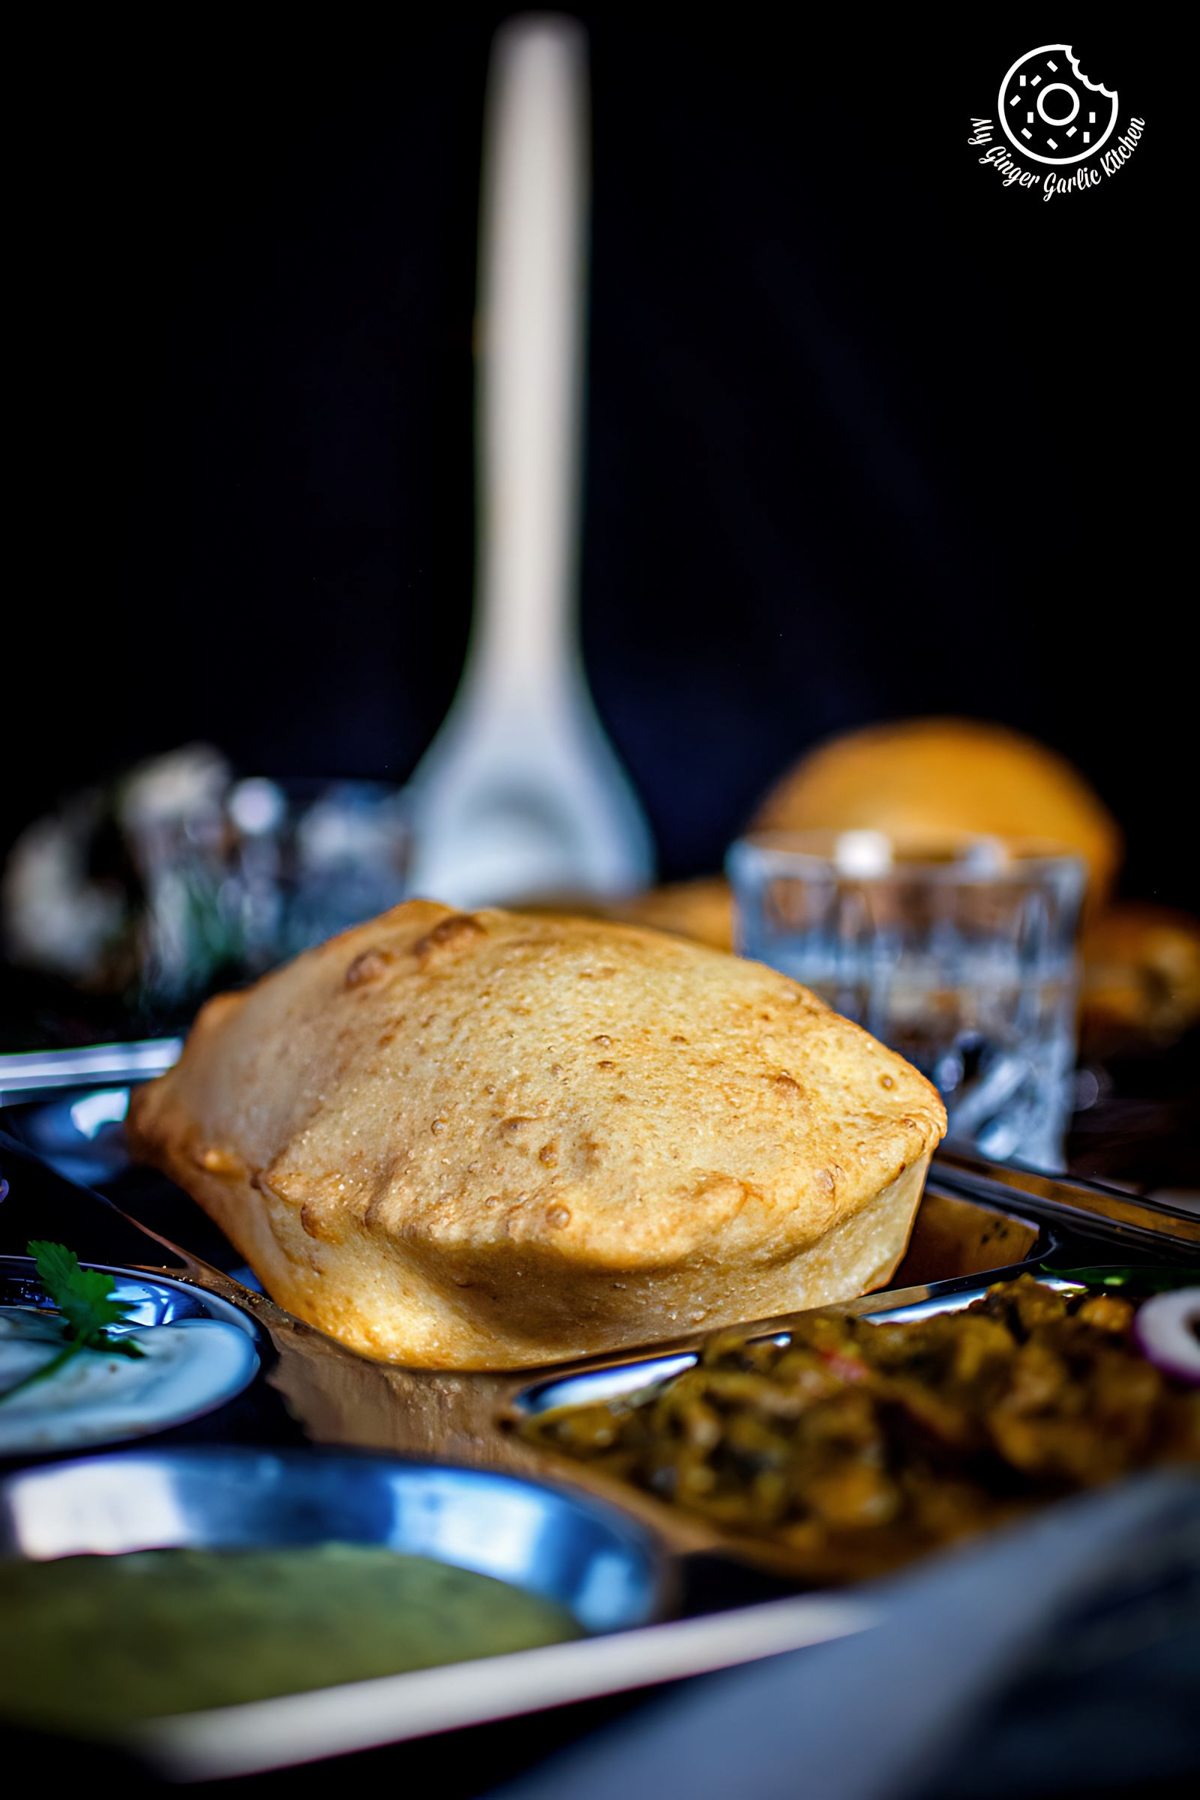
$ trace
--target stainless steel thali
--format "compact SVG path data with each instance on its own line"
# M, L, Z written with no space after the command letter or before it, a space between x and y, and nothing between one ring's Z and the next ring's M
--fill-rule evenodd
M114 1227L142 1232L145 1260L131 1258L127 1236L121 1258L204 1289L253 1317L270 1343L265 1378L311 1445L389 1452L551 1480L617 1506L677 1558L722 1557L747 1567L757 1550L657 1500L534 1447L512 1428L524 1413L575 1397L603 1397L647 1386L691 1362L707 1333L697 1332L625 1352L544 1368L492 1373L406 1369L360 1356L289 1315L252 1285L253 1278L190 1200L161 1178L127 1168L115 1133L128 1085L110 1059L92 1075L7 1087L8 1109L1 1112L0 1165L13 1181L12 1162L35 1150L78 1178L84 1166L91 1184L118 1210L102 1209ZM144 1745L162 1771L183 1780L257 1771L695 1674L846 1634L871 1623L870 1597L845 1589L835 1593L802 1593L472 1666L471 1682L455 1680L462 1665L276 1702L166 1723ZM892 1287L834 1309L864 1316L915 1316L969 1304L989 1282L1026 1271L1058 1279L1085 1265L1176 1262L1200 1266L1200 1218L1177 1208L1110 1189L944 1154L936 1158L908 1253ZM795 1314L739 1324L750 1335L785 1336Z

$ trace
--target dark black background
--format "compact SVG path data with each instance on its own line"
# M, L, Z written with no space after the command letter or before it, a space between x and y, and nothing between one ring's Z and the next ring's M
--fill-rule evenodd
M1140 19L1008 11L880 24L858 9L820 14L582 9L592 35L595 215L582 626L593 693L649 808L668 875L712 868L758 794L792 756L826 733L877 717L955 710L1010 721L1071 753L1122 819L1130 842L1126 891L1200 904L1200 870L1191 839L1193 665L1180 438L1188 417L1182 276L1187 202L1166 88L1171 43ZM71 784L195 736L220 743L245 771L408 775L447 708L465 645L472 575L472 316L480 117L488 38L505 9L448 6L427 14L294 10L275 21L186 9L145 23L76 20L24 64L32 117L16 192L17 508L4 651L9 773L1 803L5 836ZM1061 37L1148 127L1130 164L1094 191L1053 200L1006 189L965 140L1018 54Z

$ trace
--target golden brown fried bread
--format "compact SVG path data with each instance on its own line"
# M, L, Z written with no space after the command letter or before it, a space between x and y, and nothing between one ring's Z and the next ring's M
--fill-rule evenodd
M722 876L710 876L662 886L648 890L623 903L617 915L635 923L670 932L725 951L733 948L733 902L729 882Z
M667 935L606 921L486 911L471 915L414 900L305 954L243 994L218 997L202 1011L177 1067L135 1094L129 1129L133 1148L193 1194L240 1249L274 1298L293 1313L370 1355L432 1367L516 1367L669 1337L697 1324L722 1325L854 1295L889 1277L904 1249L929 1156L946 1125L937 1092L900 1058L775 971Z
M522 901L522 912L535 914L617 920L673 933L729 952L733 946L733 897L726 877L715 875L654 887L622 899L604 899L561 896Z
M1097 1055L1167 1045L1200 1021L1200 921L1182 911L1149 903L1127 902L1110 907L1087 929L1082 944L1081 1031L1085 1052Z
M1109 891L1123 851L1118 825L1072 764L1035 741L996 724L937 717L871 727L828 741L803 758L768 795L754 821L755 830L875 829L909 842L962 833L1051 840L1077 850L1089 864L1089 900L1094 904Z

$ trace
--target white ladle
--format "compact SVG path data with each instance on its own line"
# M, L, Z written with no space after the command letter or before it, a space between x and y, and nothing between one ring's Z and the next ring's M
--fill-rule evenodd
M480 248L478 375L478 558L476 604L464 673L450 711L414 776L414 892L466 906L546 895L611 895L647 884L654 858L645 818L596 716L587 689L579 646L576 600L587 240L587 94L585 34L572 20L538 16L504 25L493 44L485 122Z

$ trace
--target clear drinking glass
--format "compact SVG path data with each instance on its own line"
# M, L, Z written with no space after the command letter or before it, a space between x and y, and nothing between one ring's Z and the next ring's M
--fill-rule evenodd
M165 1008L194 1001L215 987L252 978L337 932L382 912L405 897L410 846L408 796L384 783L365 781L281 781L252 778L207 788L202 795L135 819L127 831L144 899L139 928L139 1005Z
M933 843L899 843L876 831L761 833L735 843L727 861L735 897L738 950L793 977L904 1056L936 1084L948 1108L950 1138L995 1160L1013 1159L1044 1169L1061 1168L1073 1083L1077 973L1076 938L1087 873L1081 859L1056 845L962 836Z

